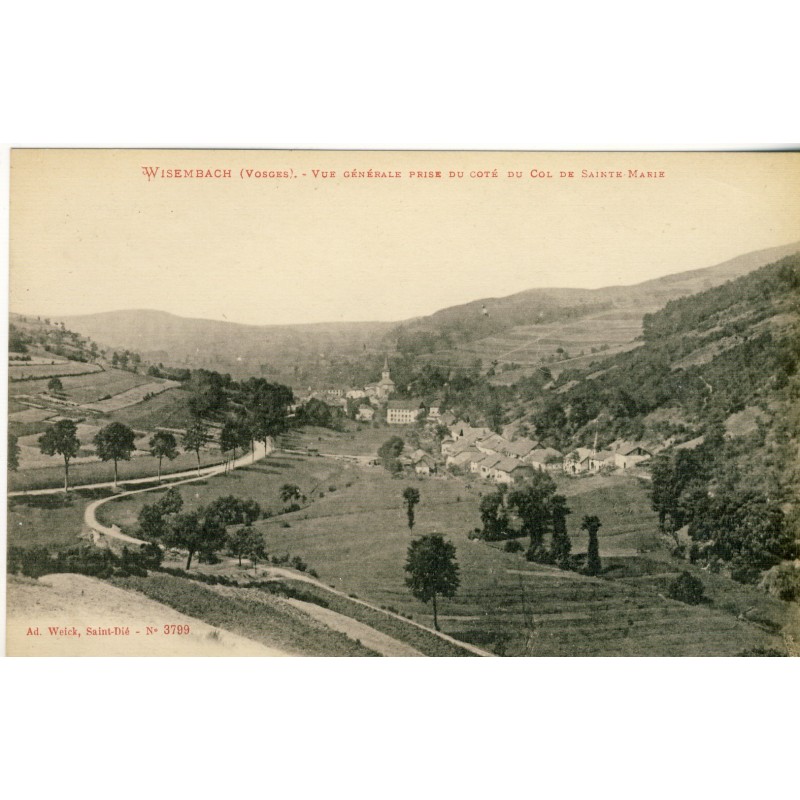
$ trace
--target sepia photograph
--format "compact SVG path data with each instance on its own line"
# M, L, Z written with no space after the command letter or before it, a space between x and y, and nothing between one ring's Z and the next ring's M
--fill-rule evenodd
M731 657L800 655L800 373L800 152L662 152L13 149L10 160L6 649L9 656Z

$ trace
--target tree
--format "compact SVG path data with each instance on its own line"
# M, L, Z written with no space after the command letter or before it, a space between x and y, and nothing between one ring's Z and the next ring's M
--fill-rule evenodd
M207 506L205 510L206 515L218 518L225 527L239 524L250 525L261 517L261 509L258 503L251 499L242 499L232 495L227 495L216 499Z
M437 604L437 596L453 597L460 583L459 570L455 557L455 547L451 542L445 541L441 534L428 534L415 540L409 545L405 570L408 574L405 580L414 597L426 603L432 601L435 630L439 630Z
M139 532L147 538L154 539L160 539L168 533L170 523L173 517L181 511L183 506L183 501L178 489L172 486L156 503L144 505L138 514Z
M59 377L54 376L48 381L47 388L50 393L58 393L63 392L63 386L62 382Z
M581 528L588 531L589 537L586 572L590 575L598 575L601 570L601 562L599 552L598 530L602 526L598 517L593 515L588 515L583 518Z
M249 558L254 568L258 560L263 560L267 556L263 535L248 524L240 528L233 533L228 535L227 540L228 551L238 559L239 566L241 566L243 557Z
M501 486L498 490L488 493L482 497L479 506L480 514L483 525L483 538L490 541L501 539L508 533L508 517L505 505L506 494L505 487Z
M567 530L566 516L571 512L566 503L566 498L562 495L553 495L551 502L552 525L551 556L555 564L562 568L568 568L571 548L571 542Z
M68 477L69 461L78 454L80 447L80 442L77 436L77 427L75 421L65 419L57 422L38 438L39 449L43 454L50 455L61 454L64 460L65 473L64 493L69 491Z
M113 422L100 430L93 439L98 457L104 461L112 460L114 464L114 486L116 487L118 476L118 460L129 460L135 448L135 435L133 430L122 423Z
M19 466L19 461L20 449L17 438L14 434L8 433L7 465L9 470L16 471Z
M287 483L282 486L280 490L280 498L284 505L293 501L298 501L302 495L300 488L296 485Z
M200 450L209 442L211 437L205 424L201 421L197 420L188 428L182 439L182 444L185 450L195 452L197 459L197 470L199 475L200 469Z
M177 514L172 519L164 539L167 545L182 548L188 551L186 570L190 569L193 557L196 553L209 557L225 546L226 536L225 526L216 514L207 514L205 508L200 507L197 511Z
M157 431L155 435L149 440L150 451L151 455L158 458L158 482L161 483L161 470L163 457L167 457L170 461L177 457L177 443L174 435L166 431Z
M405 503L409 530L413 530L414 520L414 508L419 502L420 498L420 494L418 489L412 487L408 487L403 491L402 495Z
M384 467L391 472L398 471L399 467L397 460L405 445L403 439L397 436L392 436L382 444L378 450L378 455L381 460Z
M237 448L239 443L239 439L236 427L236 422L232 420L227 420L221 429L219 442L221 451L225 454L231 451L233 452L233 460L235 461ZM227 470L228 460L226 456L225 462L226 472Z
M535 472L532 478L524 485L510 493L508 499L508 506L516 512L521 522L521 533L530 537L530 551L535 554L542 548L544 535L547 531L551 523L551 501L555 493L556 486L551 476L543 472Z
M668 588L668 594L670 598L689 604L696 605L701 603L705 600L704 587L702 581L687 571L683 571L678 577L671 582Z

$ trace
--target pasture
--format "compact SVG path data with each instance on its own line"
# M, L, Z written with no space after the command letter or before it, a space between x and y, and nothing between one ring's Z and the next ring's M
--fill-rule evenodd
M421 534L439 532L455 543L462 581L455 598L440 601L440 623L444 632L505 655L733 655L757 647L783 647L778 634L787 614L787 605L719 576L702 575L711 603L692 607L666 598L665 585L679 570L695 568L669 557L669 545L656 527L644 484L629 476L597 476L585 479L559 478L559 490L567 494L572 512L568 520L574 553L585 549L585 535L579 528L583 514L597 514L603 523L598 538L609 578L595 578L528 562L520 555L503 552L502 544L468 539L468 532L479 525L479 496L492 487L474 479L435 479L393 478L381 468L352 466L334 459L277 454L261 464L181 491L189 507L228 493L268 503L271 514L281 507L274 501L282 482L296 482L315 501L297 511L257 521L271 555L299 555L332 587L432 625L431 608L414 599L404 584L404 563L409 542ZM125 498L103 507L105 520L134 533L138 509L154 497ZM408 529L401 493L408 484L418 487L421 495L413 532Z
M109 412L105 415L109 422L114 421L123 423L135 429L152 431L159 427L179 429L187 429L193 421L188 406L188 392L176 388L172 388L133 405Z
M79 544L79 536L83 528L83 514L86 506L98 494L91 492L80 492L74 491L66 499L63 494L9 498L7 512L8 546L30 547L43 546L59 549Z

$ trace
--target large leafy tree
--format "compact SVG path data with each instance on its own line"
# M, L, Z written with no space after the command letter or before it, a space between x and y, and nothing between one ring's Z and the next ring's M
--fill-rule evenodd
M503 538L508 532L509 524L508 515L505 505L506 495L505 486L501 486L498 490L488 493L482 497L479 506L480 514L483 525L483 535L486 540L495 540Z
M247 424L252 438L264 442L266 450L270 439L274 439L288 428L288 408L294 398L290 388L280 384L272 384L262 378L251 378L242 384L241 391L243 403L246 413Z
M135 448L135 435L133 430L122 423L114 422L101 429L93 439L98 457L104 461L114 461L114 485L116 486L118 479L118 461L123 460L129 460Z
M238 525L250 525L261 517L261 508L255 500L239 498L233 495L227 495L216 499L209 504L205 510L206 515L218 518L224 526Z
M397 460L404 448L404 443L403 439L397 436L392 436L381 445L378 450L378 455L381 460L384 467L391 472L399 471L400 467Z
M165 431L157 431L153 437L149 440L150 454L158 459L158 482L161 483L161 477L162 461L165 456L171 461L178 455L176 438L172 433Z
M780 504L755 491L734 493L725 492L710 498L697 511L689 526L689 534L693 540L702 544L705 553L753 570L763 570L778 564L782 559L794 559L800 554L796 533L788 523Z
M171 487L156 503L144 505L140 511L138 517L140 534L150 539L161 539L167 534L172 518L182 510L183 500L177 488Z
M549 474L542 472L535 472L533 476L522 486L512 491L508 498L508 505L519 517L521 525L520 532L529 537L531 551L537 551L542 548L544 536L551 524L552 518L551 502L556 490L555 482Z
M432 602L433 607L434 627L439 630L438 621L437 596L454 597L460 583L459 569L455 556L455 547L451 542L445 541L441 534L428 534L417 539L409 545L405 570L408 574L405 581L413 596L425 603Z
M182 444L185 450L195 452L197 460L197 471L200 472L200 451L211 439L207 426L202 421L197 420L188 428L183 437Z
M175 514L163 539L167 545L184 549L188 551L186 569L190 570L193 557L198 553L202 556L210 557L226 545L226 532L224 524L218 515L206 513L206 508L200 507L197 511Z
M402 494L405 505L409 530L413 529L415 518L415 506L420 502L420 495L419 490L413 487L407 487Z
M64 458L65 476L64 491L69 492L69 461L78 454L80 447L80 442L77 436L77 425L73 420L63 419L56 423L38 438L39 449L43 454L50 455L60 454Z

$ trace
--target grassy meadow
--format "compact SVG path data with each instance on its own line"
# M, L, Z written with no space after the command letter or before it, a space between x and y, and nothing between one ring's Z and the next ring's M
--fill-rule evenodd
M669 556L670 541L658 532L644 482L628 476L597 476L574 479L559 476L559 490L567 495L572 512L568 520L574 552L586 551L586 538L579 526L583 514L597 514L603 523L598 538L608 578L593 578L526 561L521 555L503 552L502 544L470 540L467 534L480 524L478 509L481 494L493 487L473 478L393 478L381 468L350 465L336 459L278 453L253 466L181 491L189 508L224 494L253 497L275 516L256 522L272 555L300 555L328 586L432 625L431 607L414 599L404 584L406 551L411 540L422 533L441 532L455 544L462 580L456 597L439 601L441 630L461 639L505 655L735 655L758 647L782 649L780 634L790 606L721 576L711 576ZM711 601L697 607L666 599L667 583L684 568L700 574ZM155 498L147 495L119 500L102 507L104 519L134 533L139 507ZM299 511L280 515L279 488L286 483L297 483L312 501ZM408 529L401 493L408 484L419 488L421 496L413 532Z

